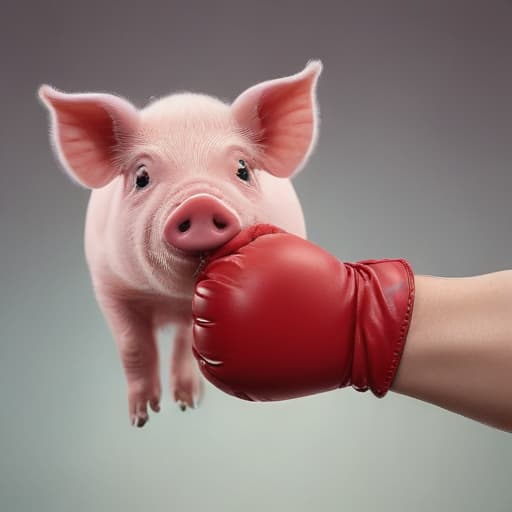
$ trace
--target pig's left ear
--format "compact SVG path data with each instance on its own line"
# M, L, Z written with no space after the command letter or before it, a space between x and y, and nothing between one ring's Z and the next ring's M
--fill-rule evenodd
M261 150L261 161L257 164L272 174L279 177L289 177L301 170L305 164L316 143L318 128L318 110L316 100L316 84L322 69L321 61L312 61L299 73L291 76L264 82L250 88L241 94L234 102L231 107L234 118L240 127Z

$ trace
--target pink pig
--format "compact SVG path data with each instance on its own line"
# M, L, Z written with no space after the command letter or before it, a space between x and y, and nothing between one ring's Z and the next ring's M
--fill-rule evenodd
M85 250L96 297L116 341L127 381L130 421L140 427L148 421L148 403L153 411L159 411L161 393L157 336L158 328L170 323L177 327L171 362L171 394L182 408L195 407L202 395L202 381L192 353L191 301L195 276L205 255L226 242L246 226L258 223L271 223L305 238L304 218L298 199L289 178L303 167L315 144L317 132L316 84L322 68L320 61L312 61L298 74L261 83L246 90L230 106L210 96L188 93L172 94L138 110L126 100L109 94L65 94L45 85L40 88L39 95L51 113L53 143L60 162L71 177L92 191L85 225Z

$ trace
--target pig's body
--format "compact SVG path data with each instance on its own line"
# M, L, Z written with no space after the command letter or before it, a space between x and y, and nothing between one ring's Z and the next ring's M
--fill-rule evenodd
M191 301L195 276L203 255L221 245L245 227L257 223L271 223L300 236L305 236L303 213L289 177L303 165L313 146L316 132L314 89L321 68L319 63L311 63L301 74L257 85L244 93L230 106L205 95L179 94L158 100L139 112L124 100L108 95L67 95L46 87L41 89L41 96L52 112L56 146L61 161L75 179L92 189L86 220L85 248L96 296L117 343L127 379L130 419L140 427L148 420L147 403L158 411L161 394L156 333L159 327L169 323L176 324L176 337L171 363L171 383L174 400L193 407L201 396L201 381L191 350Z

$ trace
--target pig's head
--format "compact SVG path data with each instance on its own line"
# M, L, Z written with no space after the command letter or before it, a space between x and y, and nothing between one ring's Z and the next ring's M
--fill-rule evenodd
M139 247L135 252L150 265L171 266L179 259L192 259L225 243L243 228L258 221L270 223L304 236L304 223L300 206L288 179L302 168L313 148L317 132L316 82L321 72L321 62L313 61L296 75L260 83L246 90L230 106L210 96L188 93L176 94L157 100L140 111L123 98L107 94L67 94L43 85L38 93L51 113L54 148L64 168L74 180L86 187L108 195L108 212L97 213L99 221L114 226L109 238L126 253L128 244Z

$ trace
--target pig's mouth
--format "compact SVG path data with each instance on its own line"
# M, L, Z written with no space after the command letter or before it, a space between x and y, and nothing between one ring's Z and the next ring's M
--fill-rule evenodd
M203 251L205 252L200 252L197 257L198 257L198 265L194 273L194 278L196 277L202 272L206 265L208 257L211 252L212 251Z
M169 244L165 244L167 251L170 251L174 255L180 258L189 262L193 262L202 260L207 258L210 254L214 252L214 250L198 250L194 251L188 250L184 250L176 247Z

